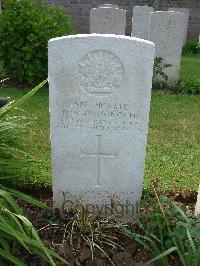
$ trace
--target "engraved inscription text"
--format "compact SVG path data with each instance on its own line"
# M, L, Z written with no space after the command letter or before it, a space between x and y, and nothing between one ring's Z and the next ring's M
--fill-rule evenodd
M67 128L71 128L73 129L77 128L97 130L110 131L127 131L136 130L142 133L143 129L142 117L134 111L135 107L131 104L123 103L111 103L100 101L93 102L85 101L76 101L67 103L62 106L62 111L58 118L58 122L57 127Z

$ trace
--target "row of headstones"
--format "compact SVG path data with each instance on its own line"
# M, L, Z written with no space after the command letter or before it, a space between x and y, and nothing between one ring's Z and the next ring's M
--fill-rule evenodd
M132 31L132 36L143 39L152 41L156 46L155 56L163 58L165 64L173 65L165 70L170 82L179 81L179 74L182 48L186 41L187 32L189 16L189 9L183 8L170 8L169 11L160 11L154 12L154 7L144 6L136 6L133 8ZM104 4L106 5L101 5L97 8L93 8L90 12L90 32L92 33L125 35L126 21L126 11L120 8L116 5Z

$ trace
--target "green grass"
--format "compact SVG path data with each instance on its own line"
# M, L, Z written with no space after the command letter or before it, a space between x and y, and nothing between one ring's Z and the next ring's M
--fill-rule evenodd
M200 54L186 54L182 57L181 66L180 76L184 81L184 79L193 78L195 76L200 79Z
M197 189L199 184L200 146L200 101L199 97L191 96L182 96L165 94L158 92L154 92L152 96L147 153L145 177L145 187L148 188L150 183L151 177L155 175L161 178L161 189L170 189L174 183L179 187ZM37 159L41 161L41 165L35 169L29 169L28 177L26 172L22 178L22 183L40 186L51 185L50 149L49 130L48 95L48 91L43 89L29 100L26 104L23 105L23 109L33 118L32 125L30 132L26 137L25 143L27 150ZM9 96L13 99L17 99L26 92L13 89L0 89L0 95L5 96Z
M145 175L145 187L147 190L150 186L151 177L157 175L160 179L160 185L163 190L171 189L175 185L179 188L189 188L196 190L199 184L200 170L200 100L199 96L188 96L160 93L162 92L153 92L151 107L148 142ZM32 124L24 142L27 151L33 155L35 159L39 160L41 164L33 169L29 169L28 173L25 171L19 179L21 185L46 186L51 185L50 147L49 132L48 92L47 89L42 89L22 106L22 107L32 119ZM200 75L200 69L196 69L200 62L200 57L196 55L191 58L191 54L183 57L181 75L187 77L186 74L190 69L190 74ZM0 97L9 97L12 99L17 99L26 93L26 90L6 89L1 88L0 91ZM196 66L194 70L191 61L195 62Z
M21 181L20 183L24 185L28 185L47 186L51 185L51 174L50 151L50 137L49 127L48 94L48 89L42 89L30 99L24 103L21 108L25 111L24 115L29 116L31 121L31 125L26 136L24 136L24 142L25 150L32 155L34 159L38 160L41 163L35 168L30 168L28 171L22 172ZM6 89L1 88L0 91L0 97L10 97L10 100L14 100L19 98L25 94L28 90Z
M153 94L151 105L150 121L149 128L149 137L148 141L146 162L145 181L145 187L148 187L151 177L155 175L160 177L162 190L169 189L174 185L181 188L186 188L197 189L199 184L200 164L200 98L196 96L186 96L163 94L158 92Z

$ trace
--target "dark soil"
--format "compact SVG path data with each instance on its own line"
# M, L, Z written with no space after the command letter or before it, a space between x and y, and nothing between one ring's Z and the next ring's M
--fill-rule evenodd
M140 247L135 241L124 236L123 237L119 231L119 236L116 242L119 246L115 247L111 247L107 245L102 245L101 247L103 251L102 253L99 249L94 249L94 253L92 255L90 248L87 246L85 244L78 234L75 240L71 244L68 237L64 242L64 229L60 226L58 221L55 221L56 226L47 222L45 224L41 222L41 217L46 216L46 212L36 207L30 206L29 204L20 202L20 205L23 206L23 209L28 218L32 221L33 225L39 230L40 237L47 246L55 251L69 262L69 265L74 265L78 266L80 265L95 266L114 265L118 266L125 265L134 265L141 266L146 262L151 259L149 252ZM47 212L50 213L55 211L55 209L51 208L52 204L52 200L45 198L44 202L50 207ZM43 262L39 262L35 265L45 266L46 264ZM65 264L60 263L55 264L58 265L63 266ZM74 215L72 212L71 216L72 220ZM28 261L30 261L32 257L28 257ZM113 231L113 235L117 233Z
M131 266L133 265L138 266L142 266L152 258L150 253L133 240L123 234L115 229L109 233L115 237L115 242L117 245L110 246L102 243L101 247L102 251L95 247L92 254L90 247L83 240L79 233L75 234L71 240L70 237L70 233L66 231L63 225L63 220L67 223L74 220L77 215L73 212L60 213L59 210L52 208L52 192L50 188L45 189L29 190L23 191L43 201L49 208L45 211L24 202L20 202L20 204L23 208L24 212L38 230L41 238L47 246L55 251L69 262L69 265L97 266L112 265L120 266L124 265ZM172 198L185 203L189 203L189 208L193 210L196 199L196 193L191 193L186 197L177 191L175 195L172 191L167 194ZM171 261L170 265L177 266L181 265L180 264L178 259ZM45 266L46 264L39 260L36 264L29 264L32 265ZM141 211L143 215L149 211L148 207L144 207ZM135 231L139 230L135 226L130 224ZM55 265L65 265L60 262ZM31 258L29 256L28 261L30 262ZM153 265L160 265L158 264L150 264Z

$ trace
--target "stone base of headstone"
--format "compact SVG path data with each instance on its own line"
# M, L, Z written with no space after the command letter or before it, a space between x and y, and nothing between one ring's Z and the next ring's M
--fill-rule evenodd
M133 202L132 198L128 199L127 196L116 192L116 197L112 194L108 192L96 191L88 191L87 194L88 197L81 195L80 191L75 192L74 190L70 192L66 191L62 194L54 192L54 199L57 198L54 202L54 207L63 209L64 210L72 211L75 213L79 211L95 216L106 217L112 217L119 220L121 219L125 220L135 216L139 215L140 209L140 200ZM120 200L126 198L126 202L124 203ZM105 201L105 193L107 193L107 201ZM137 195L138 199L140 199L142 195ZM62 201L62 206L57 203ZM102 193L102 198L100 197ZM96 200L96 204L94 203ZM102 204L99 203L102 202ZM78 199L77 197L78 194Z

